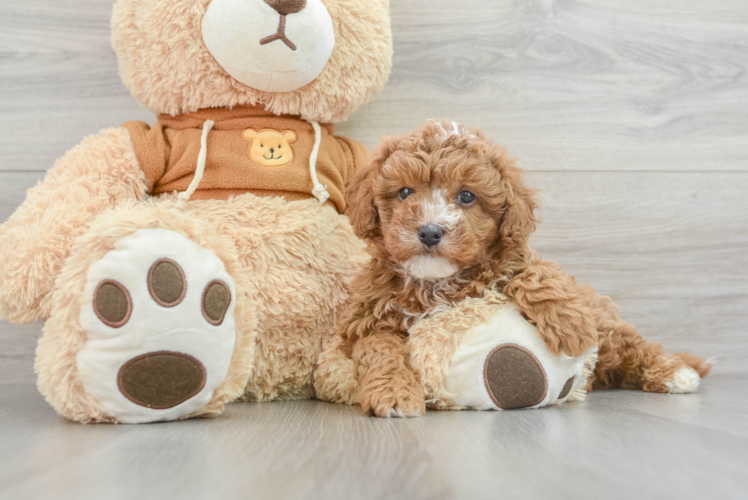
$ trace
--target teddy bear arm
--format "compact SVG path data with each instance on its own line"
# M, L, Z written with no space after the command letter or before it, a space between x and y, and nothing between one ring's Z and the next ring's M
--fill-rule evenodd
M486 321L486 316L501 298L494 293L487 293L486 297L467 299L450 310L442 312L428 320L420 322L410 329L408 342L412 367L418 371L428 401L437 401L439 406L448 406L447 402L451 400L452 396L447 387L447 381L450 365L456 352L468 331Z
M48 317L51 309L51 293L55 280L77 237L85 233L98 214L125 199L143 199L147 191L145 177L138 164L129 133L123 128L104 129L99 135L88 138L57 161L44 180L28 192L26 200L0 229L0 316L19 323L31 322Z
M511 281L502 292L517 305L521 313L533 324L544 339L550 352L555 355L562 353L572 357L579 357L597 345L598 341L597 323L594 314L575 279L556 264L549 261L539 260Z
M427 401L444 399L446 390L445 383L450 363L458 344L457 338L445 327L446 323L436 322L430 322L427 327L420 328L410 334L408 342L410 354L411 365L418 371L426 396Z

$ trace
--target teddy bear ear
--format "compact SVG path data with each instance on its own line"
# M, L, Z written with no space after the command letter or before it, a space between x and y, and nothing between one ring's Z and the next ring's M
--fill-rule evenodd
M258 137L258 133L256 130L252 129L247 129L242 132L242 138L246 140L252 140Z
M297 139L297 135L294 131L290 130L283 132L283 136L285 137L289 144L293 144Z

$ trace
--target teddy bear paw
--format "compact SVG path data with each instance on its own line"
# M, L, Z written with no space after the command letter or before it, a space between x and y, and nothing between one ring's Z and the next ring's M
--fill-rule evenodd
M81 325L88 339L77 355L78 369L84 389L100 401L108 414L121 423L137 423L177 419L195 412L207 404L227 375L236 340L234 316L235 292L234 283L223 263L215 254L183 236L163 229L143 229L117 242L114 249L90 268L81 311Z

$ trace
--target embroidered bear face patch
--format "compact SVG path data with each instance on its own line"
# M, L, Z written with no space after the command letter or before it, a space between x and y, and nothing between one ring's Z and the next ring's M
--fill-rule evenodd
M297 139L297 134L293 131L289 130L282 133L276 130L268 129L257 131L253 129L247 129L242 132L242 138L250 143L248 149L248 157L256 163L262 166L276 168L283 167L291 164L294 159L294 153L291 146Z

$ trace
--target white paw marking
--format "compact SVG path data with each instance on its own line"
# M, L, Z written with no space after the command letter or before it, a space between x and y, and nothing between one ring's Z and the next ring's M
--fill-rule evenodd
M698 389L701 382L700 377L696 371L690 368L682 368L676 372L672 381L666 383L666 385L669 389L671 394L684 394L695 393Z
M80 322L88 340L77 356L78 369L84 388L101 402L108 414L122 423L139 423L177 419L200 409L210 401L214 391L224 380L228 371L236 339L234 311L236 293L233 279L227 272L223 263L215 254L179 234L161 229L143 229L119 241L105 257L91 266L82 301ZM195 395L171 408L158 410L134 403L121 392L118 378L121 367L138 356L163 351L185 354L197 360L205 368L205 384ZM149 288L148 271L160 259L171 259L183 269L186 286L184 297L169 308L156 302ZM120 326L109 326L97 315L94 297L98 284L106 280L116 281L126 289L131 299L131 316ZM217 279L229 287L231 301L222 322L210 323L202 308L206 288Z
M408 412L404 412L400 409L393 409L395 408L389 410L387 418L410 418L417 417L422 415L421 411L415 410Z

